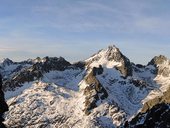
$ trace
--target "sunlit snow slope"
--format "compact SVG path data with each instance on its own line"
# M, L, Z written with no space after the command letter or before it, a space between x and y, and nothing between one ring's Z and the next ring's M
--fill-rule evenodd
M169 95L165 95L170 87L170 62L166 57L162 56L154 57L146 66L140 65L136 65L133 63L125 56L121 52L116 46L110 46L106 49L100 50L100 51L84 61L71 64L61 57L59 58L52 58L48 57L25 61L18 63L10 61L6 64L2 60L1 68L1 72L4 76L4 89L10 110L5 114L6 119L5 124L11 128L25 127L32 128L51 128L55 127L62 128L106 128L112 128L121 126L125 128L124 123L131 120L133 118L140 112L144 113L149 110L155 105L159 103L169 103L170 99Z

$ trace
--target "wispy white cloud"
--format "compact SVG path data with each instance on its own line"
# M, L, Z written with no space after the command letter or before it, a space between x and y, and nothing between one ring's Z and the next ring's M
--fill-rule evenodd
M158 16L147 15L151 11L154 4L150 2L146 1L137 1L133 0L129 1L124 0L116 1L108 1L106 2L94 0L95 1L73 1L72 3L68 2L57 2L46 4L39 5L32 7L32 11L39 17L43 18L44 16L43 22L37 25L47 26L61 30L66 31L78 32L95 31L108 31L113 33L115 32L134 33L138 32L139 34L141 30L144 32L148 32L156 34L159 34L160 31L158 29L162 28L163 24L163 33L169 33L167 28L165 24L169 23L170 18L163 19L166 17ZM161 27L158 28L157 26L161 26Z

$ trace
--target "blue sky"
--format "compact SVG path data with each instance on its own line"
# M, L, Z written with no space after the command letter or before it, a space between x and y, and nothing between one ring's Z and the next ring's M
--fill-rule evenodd
M91 0L0 0L0 58L5 58L7 57L17 61L30 58L34 58L38 56L42 57L45 56L62 56L72 62L85 59L102 48L106 48L109 45L115 44L132 62L146 64L150 59L157 55L162 54L170 58L170 15L169 0Z

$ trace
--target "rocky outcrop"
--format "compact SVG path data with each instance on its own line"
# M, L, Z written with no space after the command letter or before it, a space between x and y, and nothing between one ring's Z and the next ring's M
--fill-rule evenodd
M37 62L35 65L40 68L41 71L42 69L42 72L49 72L50 70L54 70L63 71L69 66L71 66L71 64L63 58L61 56L60 58L54 57L44 57L42 62Z
M170 90L170 86L165 92L161 92L164 93L160 96L158 96L150 100L145 103L144 103L143 107L141 111L141 113L145 113L146 111L151 109L151 108L157 104L164 103L169 103L170 105L170 92L169 94Z
M96 104L98 100L102 100L108 97L108 94L106 90L105 89L97 79L95 75L102 73L102 67L98 68L96 68L94 67L92 71L86 76L85 81L88 85L84 90L85 100L85 107L84 111L86 115L90 114L90 111L94 108L98 106Z
M140 113L136 116L129 122L126 122L124 127L127 128L149 128L147 127L154 128L169 128L170 126L170 104L161 103L163 104L158 104L153 107L153 108L149 110L144 113Z
M144 88L148 86L149 86L148 83L142 80L132 79L131 80L130 78L129 83L135 85L137 87Z
M126 123L124 125L125 128L134 128L139 127L143 128L152 127L170 127L170 122L169 124L170 116L170 86L165 92L161 92L163 93L160 97L159 95L156 97L150 100L145 103L144 104L140 112L130 121L128 122L127 120Z
M170 76L170 60L164 56L162 55L158 56L157 56L152 59L148 64L149 65L153 65L155 67L155 71L156 75L163 75L161 76L166 77Z
M103 73L103 69L101 65L99 65L99 68L93 67L93 70L92 71L94 76L99 75L101 75Z
M8 106L5 100L4 96L4 92L2 90L2 77L0 74L0 126L1 128L5 128L5 125L3 124L4 120L3 115L7 110L8 112Z
M21 87L23 83L24 84L25 82L29 82L40 79L43 75L41 71L37 70L35 66L32 67L28 69L26 69L18 73L11 78L13 79L8 79L5 81L4 82L3 89L4 91L11 90L15 90L16 87ZM30 70L31 69L33 70Z
M158 75L162 75L162 76L166 77L170 76L170 69L167 67L163 67L165 68L159 68L158 71Z

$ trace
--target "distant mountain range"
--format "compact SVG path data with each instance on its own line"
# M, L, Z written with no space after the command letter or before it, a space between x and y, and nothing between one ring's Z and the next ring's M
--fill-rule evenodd
M145 128L151 127L158 128L166 128L170 127L170 60L162 55L154 57L147 65L135 64L128 59L117 47L113 45L101 50L86 60L74 63L73 64L61 57L48 57L32 59L20 62L14 62L9 59L5 59L0 62L0 71L3 77L3 89L5 92L5 96L9 106L9 112L6 113L4 123L11 128L90 128L117 128L115 127L136 128L140 127Z

